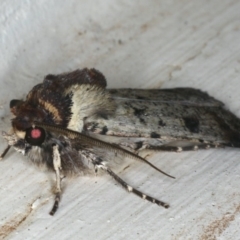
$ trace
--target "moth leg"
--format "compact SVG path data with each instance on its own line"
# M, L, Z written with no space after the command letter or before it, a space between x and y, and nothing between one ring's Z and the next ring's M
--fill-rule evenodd
M61 163L61 159L58 147L58 145L54 145L53 148L53 162L54 168L56 175L56 180L55 197L55 201L53 206L52 209L49 214L52 215L54 215L57 210L58 209L61 195L61 181L63 177L62 178L61 171L62 170Z
M9 144L0 156L0 160L4 158L4 157L10 149L11 147Z
M142 192L129 185L122 179L117 175L109 168L104 168L110 176L114 178L121 186L129 192L131 192L140 197L149 201L165 208L169 208L169 204L166 203L162 201L145 194Z
M197 144L185 146L173 146L169 145L153 146L149 146L145 148L149 150L164 151L173 151L175 152L190 151L204 149L214 148L223 147L225 147L224 146L220 144L206 143L199 143L201 144Z

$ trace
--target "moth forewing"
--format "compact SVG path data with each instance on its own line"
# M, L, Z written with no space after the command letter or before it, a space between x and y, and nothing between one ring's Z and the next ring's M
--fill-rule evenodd
M11 146L26 156L36 165L45 167L56 174L56 191L55 202L50 215L54 214L58 208L61 194L61 181L64 176L78 175L91 173L95 174L99 169L107 173L123 187L128 191L166 208L170 205L141 192L127 183L115 173L114 164L121 163L124 158L130 158L144 163L164 174L171 177L137 154L142 150L167 151L180 152L186 150L206 149L212 147L240 147L240 119L224 108L224 104L205 93L199 90L191 88L159 89L106 89L107 83L104 76L98 71L94 69L83 69L57 75L47 75L41 84L36 85L28 94L25 100L11 100L10 105L11 112L15 116L12 120L12 132L8 134L4 133L3 137L8 141L8 146L0 157L5 156Z

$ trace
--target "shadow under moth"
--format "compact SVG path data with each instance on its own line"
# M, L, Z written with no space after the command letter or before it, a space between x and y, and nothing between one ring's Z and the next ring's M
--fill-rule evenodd
M127 183L115 173L113 169L116 159L131 158L147 164L163 174L170 176L139 155L139 151L146 149L158 151L178 151L204 149L215 147L240 147L240 119L224 108L224 104L205 93L199 90L191 88L157 89L106 89L107 83L104 76L98 71L94 69L84 69L58 75L47 75L42 83L35 86L28 94L25 100L12 100L9 105L14 117L12 121L12 128L9 133L3 132L3 136L8 143L7 147L0 157L3 158L11 147L26 156L37 166L43 166L56 173L55 200L50 214L54 215L58 208L61 195L61 182L64 177L82 174L95 173L99 170L106 172L124 188L140 197L158 205L168 208L168 204L141 192Z

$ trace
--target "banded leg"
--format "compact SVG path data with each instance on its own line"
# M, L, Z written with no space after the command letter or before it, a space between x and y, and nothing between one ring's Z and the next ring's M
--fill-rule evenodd
M4 158L4 157L7 153L11 147L9 144L0 156L0 160Z
M147 147L146 149L150 150L161 151L172 151L176 152L189 151L194 151L202 149L216 148L220 147L224 147L224 146L220 144L205 143L201 143L199 144L184 146L179 146L181 147L176 146L166 145L156 146L152 146L152 145Z
M160 200L154 198L150 196L145 194L129 185L122 179L117 175L110 169L108 168L103 169L106 170L110 176L111 176L124 188L129 192L131 192L142 198L147 200L151 202L161 206L165 208L169 208L169 204L166 203Z
M54 145L56 146L53 146L53 162L54 168L56 175L56 182L55 197L55 201L53 206L52 209L49 214L52 215L54 215L57 210L58 209L61 195L61 178L62 180L61 173L61 168L62 170L61 163L61 159L60 154L58 149L58 145Z

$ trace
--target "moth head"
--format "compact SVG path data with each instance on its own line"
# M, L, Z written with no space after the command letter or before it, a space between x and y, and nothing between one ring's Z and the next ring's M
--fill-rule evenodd
M40 146L45 141L46 137L46 133L44 129L40 127L34 125L34 121L43 119L44 115L41 109L33 106L35 105L30 105L27 101L19 100L14 99L10 101L10 109L14 116L12 120L12 127L11 134L3 134L4 138L7 140L9 145L14 147L17 150L21 152L25 152L26 147L30 145L33 146Z
M43 158L42 157L43 148L45 148L48 143L47 140L49 135L44 128L35 125L34 122L39 119L41 120L44 116L41 110L33 105L29 105L27 101L17 100L12 100L10 103L10 109L14 116L12 120L12 128L9 134L3 132L4 139L8 142L8 147L12 146L16 151L21 153L26 156L27 156L36 163L40 164Z

